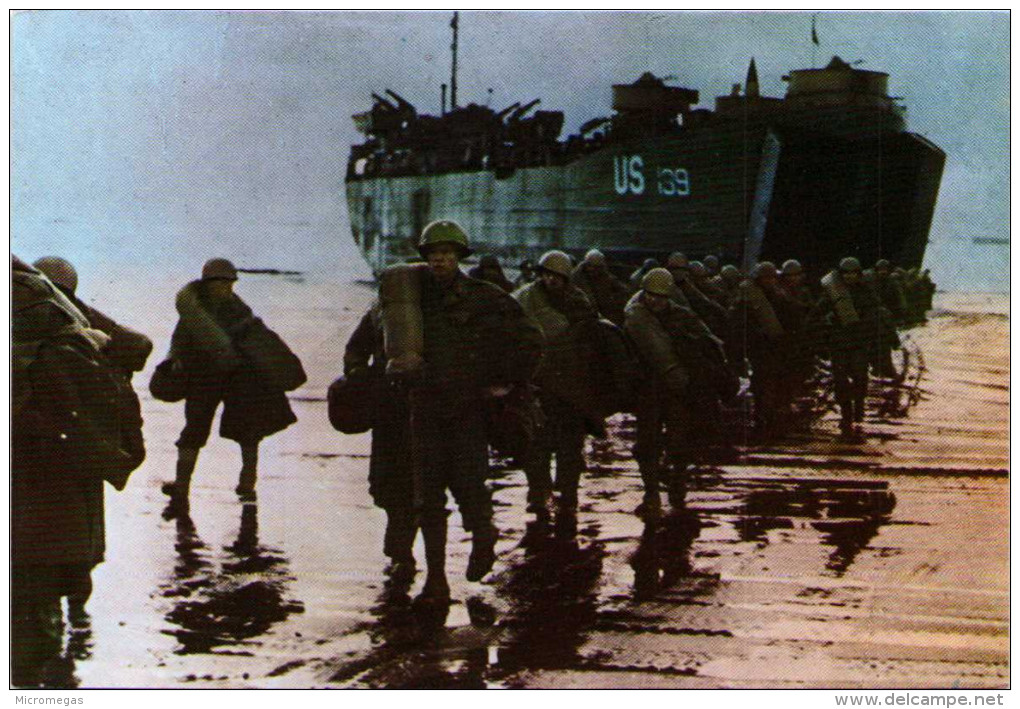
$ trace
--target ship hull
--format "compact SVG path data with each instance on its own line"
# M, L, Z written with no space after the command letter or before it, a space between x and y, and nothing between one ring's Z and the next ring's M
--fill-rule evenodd
M347 198L352 235L373 272L416 255L415 244L423 226L435 218L454 219L466 229L477 252L496 254L511 264L555 248L577 255L598 247L617 261L633 263L680 249L693 258L710 253L746 266L762 259L800 258L815 273L831 268L843 255L856 255L867 264L883 257L906 267L921 265L945 157L941 150L914 134L879 131L847 137L735 122L687 129L672 137L614 143L559 166L522 168L499 178L490 170L421 176L356 178L347 181Z

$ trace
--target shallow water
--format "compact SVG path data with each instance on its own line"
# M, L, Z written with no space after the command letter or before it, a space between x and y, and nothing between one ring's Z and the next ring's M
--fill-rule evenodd
M367 497L368 435L344 436L329 428L324 390L339 372L343 344L374 294L364 285L307 278L243 277L237 290L303 357L310 381L291 397L300 422L263 444L257 505L240 505L232 491L240 463L236 445L213 437L198 461L189 516L166 516L159 481L171 478L184 407L153 401L145 390L149 374L169 344L175 283L108 282L98 305L119 320L153 335L156 355L135 382L142 392L149 457L122 492L107 491L107 561L97 568L86 616L68 628L67 649L56 681L86 686L229 687L379 686L392 687L587 686L1004 686L1008 680L1008 537L1008 505L1008 308L998 296L939 296L937 316L907 334L908 376L902 387L872 387L864 442L838 444L831 411L776 445L740 447L738 455L697 472L686 509L647 523L633 513L641 497L641 480L629 452L633 434L626 416L613 419L610 439L590 441L578 515L540 527L524 514L524 474L501 465L492 482L500 538L496 568L481 584L463 581L470 544L455 513L451 518L449 569L455 601L445 617L422 617L409 606L423 579L402 587L388 580L381 548L384 516Z

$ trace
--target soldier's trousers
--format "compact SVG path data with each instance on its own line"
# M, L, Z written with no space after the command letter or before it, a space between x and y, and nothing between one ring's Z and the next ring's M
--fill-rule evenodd
M422 509L421 522L423 527L447 517L447 488L452 493L460 511L465 530L473 532L490 528L492 524L491 494L486 484L489 471L488 446L482 406L466 406L460 411L438 411L433 407L425 407L416 419L421 444L422 460L420 490Z
M867 350L863 348L836 350L832 351L832 371L836 401L840 408L844 421L862 421L867 392L869 365L869 358Z
M538 433L525 471L528 482L528 501L539 501L552 491L551 461L554 454L556 458L556 489L567 502L576 501L581 474L585 468L583 449L586 432L584 420L570 404L553 395L545 395L540 398L545 421Z
M664 455L666 464L672 468L674 474L679 474L689 462L690 454L687 443L691 424L689 408L679 395L669 392L663 387L647 387L638 398L639 402L635 412L637 433L633 453L638 463L646 492L657 492L663 479Z

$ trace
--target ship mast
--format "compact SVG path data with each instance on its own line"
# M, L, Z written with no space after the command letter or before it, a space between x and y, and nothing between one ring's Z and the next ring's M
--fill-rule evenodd
M450 105L451 111L457 109L457 62L458 38L459 12L455 11L452 19L450 25L453 31L453 37L451 46L452 54L452 64L450 90Z

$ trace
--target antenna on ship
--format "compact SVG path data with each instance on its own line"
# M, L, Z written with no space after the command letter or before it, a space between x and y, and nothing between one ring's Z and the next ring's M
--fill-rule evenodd
M453 31L451 48L452 52L452 64L450 90L450 106L451 112L457 108L457 62L458 38L459 12L455 10L450 25Z
M816 50L820 43L818 38L816 24L817 16L818 12L812 15L811 35L812 45L812 69L817 68L816 59Z

